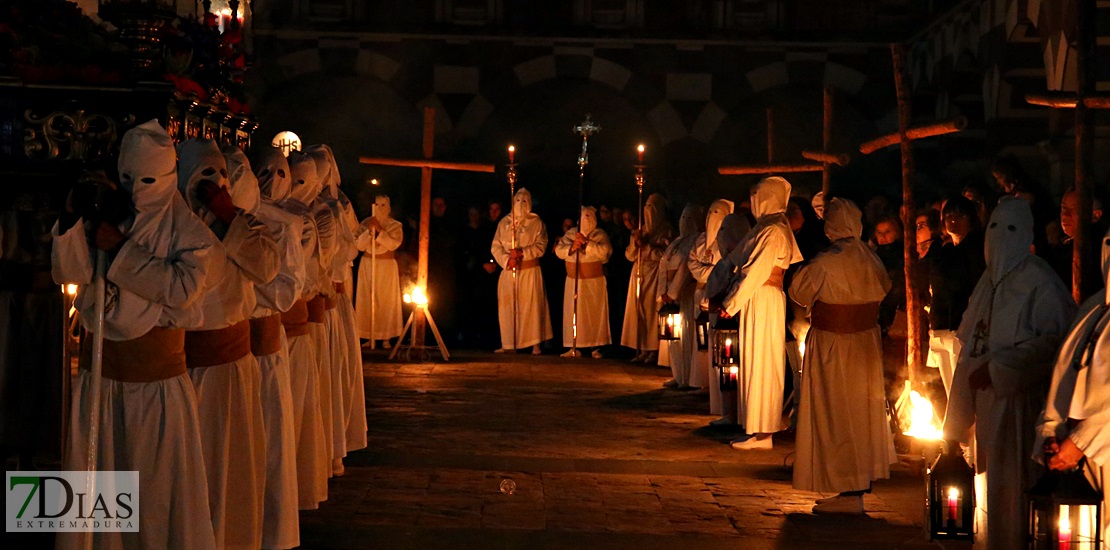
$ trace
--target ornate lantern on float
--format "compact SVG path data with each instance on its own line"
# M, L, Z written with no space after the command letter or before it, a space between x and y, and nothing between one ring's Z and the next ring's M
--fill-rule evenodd
M709 315L707 311L701 311L695 321L696 341L696 347L698 351L707 351L710 346L710 338Z
M951 442L946 452L940 455L929 469L927 476L927 518L930 540L944 539L955 540L974 540L975 501L974 496L974 472L963 456L958 443Z
M682 334L682 317L679 304L675 301L662 306L659 311L658 316L658 336L660 340L665 340L672 341L680 339Z
M738 320L731 318L727 319L717 318L713 324L713 349L711 354L714 367L727 370L728 366L734 366L738 364L739 350L739 341Z
M1097 550L1101 548L1102 493L1093 487L1083 472L1084 463L1081 461L1079 469L1070 472L1048 471L1043 476L1027 494L1028 510L1028 548L1032 550ZM1047 464L1049 455L1044 457Z

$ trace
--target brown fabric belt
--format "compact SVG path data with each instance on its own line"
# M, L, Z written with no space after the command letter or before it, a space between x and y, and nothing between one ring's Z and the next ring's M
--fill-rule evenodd
M345 294L345 283L341 282L337 282L335 283L334 284L335 292L338 294Z
M250 320L244 320L233 325L221 329L200 331L186 331L185 336L185 349L186 367L191 368L201 368L228 364L251 354Z
M766 286L774 286L781 289L783 286L784 276L786 270L782 268L774 267L768 279L764 284Z
M319 295L307 301L308 313L307 321L310 323L323 323L325 320L325 314L326 308L325 297Z
M281 321L286 331L286 336L289 338L306 335L309 331L308 323L309 313L307 302L303 299L295 302L289 310L281 314Z
M325 310L334 310L337 306L337 298L332 296L324 296Z
M387 252L380 253L373 255L373 259L395 259L395 251L389 251ZM366 256L370 256L370 254L366 254Z
M532 268L539 267L539 259L533 259L529 260L524 260L520 265L520 270Z
M175 377L186 373L185 338L185 331L181 329L155 327L138 338L122 341L104 340L102 371L102 376L115 381L133 383L150 383ZM90 370L92 362L92 333L90 332L81 350L79 365L83 370Z
M579 266L578 273L579 279L587 279L600 278L604 276L601 262L583 262L579 263L566 261L567 278L574 278L575 274L576 266Z
M257 357L267 356L279 352L281 348L281 337L282 315L278 313L264 317L250 319L250 341L251 353Z
M869 330L877 327L880 302L860 304L832 304L818 301L813 304L811 312L811 327L825 331L846 334Z

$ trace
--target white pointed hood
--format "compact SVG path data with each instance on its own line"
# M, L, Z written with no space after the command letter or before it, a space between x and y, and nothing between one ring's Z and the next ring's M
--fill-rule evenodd
M712 247L715 242L722 223L725 218L734 211L734 202L724 199L719 199L711 203L706 218L706 247Z
M697 205L691 204L687 204L684 208L679 220L679 238L693 238L702 232L702 223L705 219L704 209Z
M304 207L310 205L319 193L320 183L314 160L311 156L297 151L291 151L288 158L290 168L292 187L288 200L299 204Z
M287 159L281 149L270 146L259 147L259 151L255 156L253 164L262 198L272 202L278 203L288 198L292 188L291 173Z
M581 208L579 224L579 232L587 236L597 228L597 217L595 207L585 206Z
M758 221L766 216L785 212L789 201L791 190L791 184L782 177L772 176L763 179L752 188L750 199L752 213Z
M375 197L372 209L372 216L380 222L384 222L390 218L391 214L391 201L389 197L385 195L379 195Z
M1000 199L991 215L985 234L984 252L987 268L993 282L996 286L1005 275L1031 254L1031 246L1033 242L1033 216L1029 205L1025 200L1011 196L1006 196Z
M257 178L251 170L251 166L245 153L237 146L225 146L222 150L227 166L231 197L234 205L238 208L250 213L258 209L261 198L260 190Z
M522 222L532 210L532 197L527 188L519 188L513 198L512 212L516 219L517 224Z
M727 257L739 244L743 239L751 230L751 226L746 217L733 213L726 216L723 220L717 236L718 249L722 257Z
M826 215L824 229L826 236L832 241L848 238L854 238L858 240L861 236L863 228L862 221L862 213L852 201L841 198L833 198L828 204L825 210Z
M226 163L215 141L208 139L188 139L177 145L178 161L178 188L190 209L210 227L216 220L215 215L208 211L197 196L197 189L201 180L209 180L224 188L229 188L228 175Z
M644 207L643 234L650 235L663 228L666 223L665 219L667 203L665 198L660 193L653 193L647 200Z
M320 184L320 195L327 199L332 200L338 199L341 179L336 161L332 149L327 144L317 144L304 149L304 152L312 157Z
M121 141L118 168L121 187L130 193L136 216L125 233L129 238L164 256L170 247L172 226L169 218L174 197L177 193L177 158L172 139L155 119L134 127L125 133Z

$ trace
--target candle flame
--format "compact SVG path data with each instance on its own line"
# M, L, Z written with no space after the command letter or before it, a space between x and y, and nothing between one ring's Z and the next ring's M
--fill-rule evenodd
M1060 508L1059 529L1060 534L1070 534L1071 530L1070 521L1070 511L1068 506L1063 506Z
M943 438L942 430L935 424L935 416L932 403L915 390L910 393L909 411L910 427L902 433L920 439L939 440Z
M732 345L732 341L731 338L726 338L725 343L726 346L730 346Z
M732 366L730 367L729 368L729 372L734 375L738 374L738 367L736 366Z
M72 284L66 284L64 288L65 293L70 296L74 296L78 290L78 285Z
M960 492L958 488L954 487L950 487L948 490L948 498L951 500L958 500Z
M515 146L511 145L508 147L508 151L511 153L515 152Z
M643 153L645 151L645 147L643 144L639 144L641 145L638 145L637 150L639 153Z

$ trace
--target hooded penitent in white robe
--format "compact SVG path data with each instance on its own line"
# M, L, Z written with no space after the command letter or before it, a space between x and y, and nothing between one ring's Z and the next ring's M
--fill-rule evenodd
M362 221L356 243L363 256L359 270L359 282L356 305L358 320L359 336L365 339L386 340L402 335L402 298L398 264L394 256L403 241L403 228L401 223L391 217L391 205L389 197L383 195L375 198L372 217ZM382 230L375 233L370 230L371 219L377 220Z
M642 230L646 243L641 251L635 238L631 239L625 253L626 258L633 263L630 279L622 328L621 345L641 351L657 351L659 344L656 318L658 313L657 298L659 260L669 244L673 235L672 227L666 220L666 200L659 194L652 194L644 206Z
M287 203L299 213L303 213L312 225L315 236L316 247L312 255L307 257L305 298L308 303L310 314L308 325L309 335L314 343L318 404L324 428L324 440L323 457L327 466L326 476L331 477L334 473L334 460L342 456L336 456L336 451L345 446L336 443L336 435L341 433L345 438L345 429L341 432L342 413L341 404L334 400L333 374L333 360L330 337L326 323L327 316L324 310L327 297L334 294L331 276L331 264L336 246L335 221L329 209L318 197L322 184L312 156L299 152L291 152L288 159L294 178L294 188ZM318 320L311 316L317 306L321 311L321 316Z
M789 265L803 260L785 214L791 186L784 178L773 176L763 179L751 189L751 208L758 222L728 258L738 268L723 302L724 310L731 316L738 318L740 342L738 404L738 419L749 434L772 433L783 429L782 404L785 368L785 297L782 287L782 276Z
M287 344L280 318L281 312L291 308L303 289L303 253L300 245L302 228L299 218L280 209L275 203L288 195L289 186L287 174L277 186L271 174L264 194L244 152L236 146L226 146L223 150L227 164L231 195L234 204L260 221L280 252L279 272L270 282L254 284L256 304L251 316L251 349L259 365L265 447L265 480L263 502L262 548L284 549L299 546L299 526L293 405ZM272 148L276 154L284 160L279 150Z
M813 324L806 338L793 482L794 488L813 492L836 493L869 489L872 480L889 478L889 465L897 460L886 414L880 329L877 322L878 306L892 284L881 261L860 239L862 232L862 214L854 204L845 199L833 198L825 209L825 232L832 244L794 275L789 294L796 303L806 307Z
M679 223L679 235L666 249L659 262L656 295L660 298L657 308L662 306L662 296L667 295L679 305L681 317L681 328L679 340L660 342L660 366L671 366L672 377L679 388L688 387L702 387L707 385L705 371L694 372L692 366L696 345L695 321L700 309L695 299L696 283L688 266L688 258L702 232L705 215L704 208L687 204L682 213Z
M1037 423L1050 380L1056 350L1077 310L1068 290L1047 263L1029 252L1033 237L1033 217L1028 203L1016 197L1003 197L993 211L985 235L985 258L987 267L974 290L957 333L963 347L957 363L943 428L945 439L967 441L969 431L974 424L977 473L978 539L992 549L1020 548L1025 544L1024 514L1023 494L1035 482L1038 472L1030 458ZM979 391L971 389L968 376L984 365L988 366L992 385Z
M198 214L221 240L226 258L219 276L211 278L208 291L193 305L186 340L186 360L196 390L202 448L204 452L213 527L220 548L259 548L261 544L264 487L266 471L265 426L263 420L261 393L261 376L257 360L251 352L249 320L256 306L254 284L270 282L279 272L280 252L264 224L238 204L234 220L227 226L205 208L196 195L199 182L207 180L225 188L229 187L226 163L215 141L192 139L178 144L179 189L192 210ZM224 334L236 332L235 342L247 345L214 349L210 338L219 331Z
M1105 289L1089 297L1080 307L1074 322L1057 355L1048 397L1037 428L1037 437L1033 445L1033 459L1044 463L1043 446L1046 439L1054 438L1059 442L1069 439L1082 451L1087 460L1084 470L1093 486L1102 489L1103 497L1102 533L1104 538L1110 523L1110 514L1106 513L1110 498L1110 488L1106 484L1110 454L1110 433L1105 429L1110 416L1110 329L1110 291ZM1101 248L1103 280L1110 276L1110 233L1106 234ZM1075 535L1083 535L1078 531L1081 523L1074 517L1070 519Z
M124 382L106 372L101 382L97 471L139 471L140 483L140 526L136 533L96 532L94 547L113 550L127 548L203 549L216 547L212 528L194 387L184 369L182 311L204 296L218 241L177 194L175 156L172 139L154 119L128 131L122 138L118 163L121 187L130 193L135 216L119 226L126 239L108 266L104 337L129 349L134 341L153 331L166 330L175 333L176 349L166 355L177 354L176 375L152 382ZM91 293L96 253L89 247L85 230L94 228L91 223L81 219L70 228L53 227L53 276L57 283L81 285L75 306L86 329L92 330L96 302ZM92 376L82 367L74 382L63 469L86 470ZM58 533L58 548L80 548L82 533Z
M281 312L286 337L293 402L292 406L296 454L297 496L299 509L314 509L327 498L327 477L330 470L330 461L325 443L324 427L319 397L319 377L316 366L316 347L308 328L306 299L315 295L315 282L318 276L316 223L307 214L306 202L317 193L312 184L315 180L315 169L310 158L302 156L297 170L293 170L280 150L273 148L263 148L259 158L254 161L263 195L286 198L276 201L281 209L295 217L300 234L301 263L297 274L303 281L299 295L291 308Z
M351 290L345 286L351 279L352 263L360 251L355 246L354 232L360 227L353 221L354 210L340 190L340 170L331 147L320 144L304 149L316 162L316 176L320 178L322 188L318 199L329 208L335 221L335 247L330 265L332 293L327 294L327 318L325 325L331 344L333 361L332 392L337 400L333 405L337 430L343 430L343 437L335 437L335 445L344 447L335 449L336 457L344 457L347 452L366 448L366 399L363 387L362 364L362 349L355 328L354 305L351 299Z
M573 336L575 268L581 263L582 268L579 272L578 288L577 347L587 348L611 344L609 324L607 287L602 265L607 263L612 252L609 238L604 230L597 228L596 210L592 207L582 207L579 226L568 231L556 243L555 250L556 256L566 262L567 276L564 288L563 315L563 346L572 347ZM571 247L580 231L588 241L579 253L571 253Z
M539 262L547 248L548 239L546 229L540 217L532 212L531 194L522 187L514 196L511 215L504 217L499 223L490 249L495 260L503 269L498 282L498 299L502 349L516 349L534 346L553 337L549 310ZM519 268L514 272L508 265L513 245L514 230L516 237L516 246L523 254ZM516 324L514 338L514 307Z

